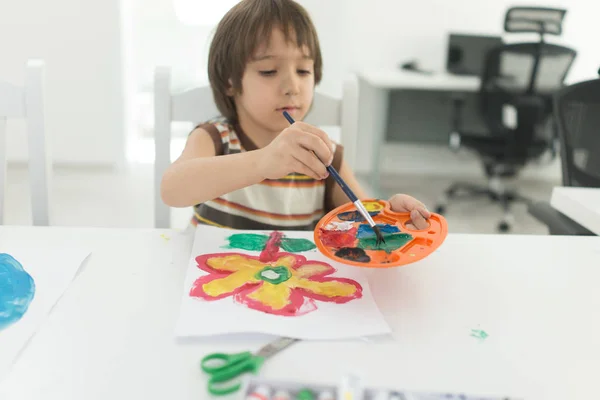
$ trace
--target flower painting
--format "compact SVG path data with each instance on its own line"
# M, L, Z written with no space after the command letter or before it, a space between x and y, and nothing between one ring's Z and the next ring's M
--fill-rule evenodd
M360 337L389 333L389 328L377 306L370 291L363 269L331 261L319 252L313 240L314 232L300 231L236 231L204 225L199 225L196 229L186 274L180 314L176 327L176 337L186 337L255 333L291 337L307 340L314 339L322 340Z
M209 273L196 280L190 291L190 296L212 301L230 297L236 302L254 310L282 316L298 316L315 311L318 307L317 302L345 303L362 296L362 286L351 279L330 277L336 270L325 262L312 261L301 255L278 251L283 241L288 250L312 250L310 241L299 239L287 239L281 232L274 232L263 238L255 234L242 234L234 235L229 238L230 245L239 246L247 249L251 246L263 247L259 257L240 253L222 253L201 255L195 258L198 268Z

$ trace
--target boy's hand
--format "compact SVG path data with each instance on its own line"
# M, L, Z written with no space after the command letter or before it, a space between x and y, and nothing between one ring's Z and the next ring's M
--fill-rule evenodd
M408 227L420 230L428 228L429 224L426 220L432 215L427 209L424 204L412 197L404 194L396 194L389 199L389 201L392 211L399 212L410 212L412 227L409 223Z
M325 166L330 165L333 160L333 153L334 145L325 132L311 125L301 122L296 122L284 130L267 146L260 150L261 154L258 165L261 176L265 179L278 179L292 172L303 174L318 180L327 178L328 174Z

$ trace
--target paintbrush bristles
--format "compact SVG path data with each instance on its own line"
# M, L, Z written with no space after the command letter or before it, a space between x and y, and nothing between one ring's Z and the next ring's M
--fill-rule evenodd
M380 243L385 243L385 240L380 230L379 226L374 225L372 228L376 236L376 246L378 247L382 244Z

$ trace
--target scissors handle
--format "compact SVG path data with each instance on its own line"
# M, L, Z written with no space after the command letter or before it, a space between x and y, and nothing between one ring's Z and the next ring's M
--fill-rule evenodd
M211 372L211 377L208 382L208 390L213 395L224 395L232 393L240 389L241 386L240 382L224 385L225 382L231 381L246 372L257 373L266 358L263 357L255 356L250 353L246 356L241 356L247 353L240 353L233 356L239 356L236 360L238 361L231 362L231 358L229 358L230 362L222 366L216 371ZM215 357L211 354L213 360L223 357ZM222 354L218 356L223 356Z
M218 373L242 361L252 358L252 353L248 351L249 352L244 352L232 354L222 353L213 353L206 356L201 360L201 367L204 372L211 374Z

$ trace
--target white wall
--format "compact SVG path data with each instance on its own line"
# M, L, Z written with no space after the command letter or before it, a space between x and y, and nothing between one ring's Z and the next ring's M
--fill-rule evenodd
M211 34L214 28L209 26L193 26L185 25L177 19L174 8L173 0L133 0L133 8L131 16L132 34L132 63L137 91L153 91L153 73L156 66L162 65L171 67L173 72L172 81L173 88L184 87L207 80L206 65Z
M152 91L152 76L154 68L158 65L168 65L173 68L173 88L184 87L208 81L206 71L209 45L216 23L212 26L192 26L181 23L176 16L173 0L135 0L132 16L133 38L132 55L137 91ZM310 12L320 34L321 47L326 60L325 71L326 78L318 88L328 93L336 93L341 86L338 77L344 73L348 65L349 43L345 37L347 31L351 29L351 21L344 17L349 9L346 5L347 0L299 0ZM337 15L336 19L332 20L333 15Z
M87 164L118 165L124 161L124 112L120 26L119 0L92 1L88 0L24 0L14 1L4 0L0 9L0 78L20 85L23 81L25 63L28 58L40 58L46 62L46 113L47 133L51 138L51 147L55 163L64 164L82 163ZM24 124L18 121L10 121L8 129L8 161L25 161L27 156L27 149Z
M521 3L508 0L424 0L416 2L411 0L370 0L368 4L361 0L297 0L309 11L318 30L324 56L324 79L319 89L327 93L339 95L341 91L341 76L346 72L372 67L395 66L402 61L417 59L423 67L435 70L444 70L448 32L457 32L503 35L503 20L507 7ZM147 90L151 87L153 67L158 64L168 64L174 67L174 85L183 86L206 80L206 60L213 27L185 26L177 20L172 0L135 0L133 57L138 61L135 68L140 88ZM570 79L578 80L594 76L600 64L600 54L597 50L596 38L600 36L600 26L595 19L600 12L600 3L593 4L587 0L529 0L521 4L564 7L568 9L562 37L558 40L549 36L549 40L565 43L578 49L580 53L574 65Z

